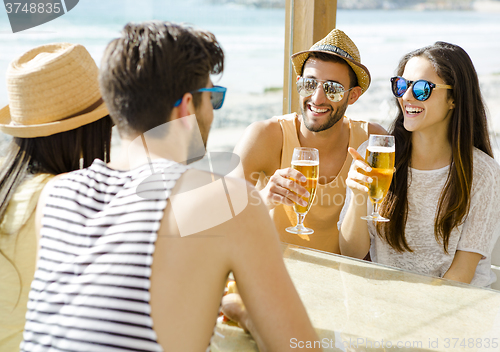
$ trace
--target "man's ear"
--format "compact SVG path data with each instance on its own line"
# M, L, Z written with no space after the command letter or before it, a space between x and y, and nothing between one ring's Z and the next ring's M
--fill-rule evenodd
M191 93L186 93L182 98L181 102L178 106L173 108L172 111L171 120L176 119L194 114L195 112L193 100L193 97Z
M348 99L348 104L351 105L355 103L358 100L362 93L362 88L358 86L357 86L355 87L354 87L350 90Z

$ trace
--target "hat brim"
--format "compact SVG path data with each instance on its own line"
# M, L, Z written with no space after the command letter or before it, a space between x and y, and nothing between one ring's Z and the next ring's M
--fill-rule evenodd
M30 138L43 137L75 129L82 126L96 121L110 114L104 102L103 102L93 110L87 113L62 120L48 123L31 125L17 125L12 122L9 106L6 106L0 110L0 131L15 137Z
M355 73L358 79L358 84L362 89L362 94L367 90L371 82L371 77L369 72L367 68L363 65L353 60L337 54L333 52L329 51L321 50L308 50L296 53L291 56L291 60L295 71L297 75L301 75L302 68L307 59L312 52L318 52L336 56L346 61L351 67Z

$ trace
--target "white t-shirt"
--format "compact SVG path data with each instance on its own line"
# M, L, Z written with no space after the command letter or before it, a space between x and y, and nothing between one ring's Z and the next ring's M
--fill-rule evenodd
M447 255L444 251L442 243L437 242L434 233L434 224L439 202L440 196L448 175L449 167L433 170L419 170L411 168L408 183L408 215L405 231L406 241L413 252L406 251L401 253L396 251L377 235L375 227L371 221L368 226L371 242L370 251L371 259L375 262L418 273L441 277L445 274L450 267L457 250L478 253L482 255L471 283L477 286L488 286L497 280L491 269L491 253L500 233L500 165L493 159L478 149L474 148L473 157L474 162L470 209L464 223L453 230L450 235ZM345 216L353 192L348 188L344 207L340 215L339 228ZM367 141L358 148L360 155L365 155Z

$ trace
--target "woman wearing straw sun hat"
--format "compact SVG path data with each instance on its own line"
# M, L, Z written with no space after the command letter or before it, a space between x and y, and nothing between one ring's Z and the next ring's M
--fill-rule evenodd
M13 136L5 159L1 162L0 179L0 352L18 350L22 337L28 294L36 263L35 210L38 198L45 184L55 175L89 166L96 157L109 162L112 123L98 88L98 68L87 50L79 44L59 43L40 46L29 51L10 63L6 74L9 104L0 110L0 131Z

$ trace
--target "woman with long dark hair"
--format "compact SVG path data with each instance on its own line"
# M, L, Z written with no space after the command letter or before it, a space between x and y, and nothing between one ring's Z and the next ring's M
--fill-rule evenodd
M28 295L36 264L37 242L35 228L35 210L40 193L47 182L55 175L90 166L95 158L109 161L112 124L98 88L98 69L93 59L83 46L66 43L59 43L34 48L12 62L7 71L7 86L9 97L9 105L0 110L0 131L13 136L5 158L0 163L0 298L0 352L10 352L19 350L24 325Z
M367 183L372 181L370 169L363 159L367 144L349 152L357 159L352 165L347 183L350 189L339 225L341 231L340 242L342 254L362 258L369 252L373 261L417 272L473 284L479 286L488 286L496 280L491 270L491 253L500 232L500 167L494 159L490 143L487 120L476 71L468 54L458 46L442 42L408 53L402 58L397 69L397 76L391 79L393 92L398 102L398 115L389 133L395 136L396 148L394 177L387 195L380 206L380 214L391 221L377 223L360 219L367 211Z

